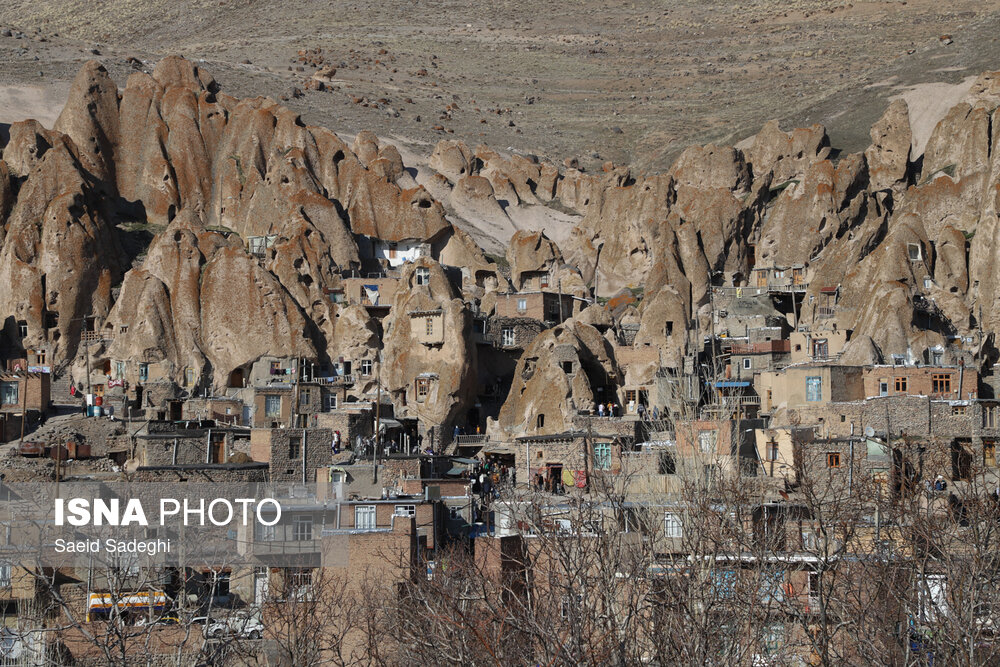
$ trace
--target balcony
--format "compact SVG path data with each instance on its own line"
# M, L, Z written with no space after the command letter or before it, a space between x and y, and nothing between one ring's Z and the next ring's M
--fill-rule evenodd
M786 353L790 352L790 341L786 340L774 340L765 342L742 344L733 344L730 349L732 355L741 354L763 354Z
M817 307L816 315L817 319L826 319L831 318L835 316L835 308L831 307L823 306Z
M104 342L112 342L114 339L114 335L110 333L101 331L83 331L81 334L81 342L94 344Z

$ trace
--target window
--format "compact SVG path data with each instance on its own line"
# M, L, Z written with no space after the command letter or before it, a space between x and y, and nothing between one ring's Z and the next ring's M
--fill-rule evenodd
M504 327L501 331L501 342L502 346L506 347L515 346L515 332L513 327Z
M18 334L21 339L27 338L28 334L28 326L26 321L23 320L18 322Z
M905 364L905 359L906 359L904 355L892 355L892 361L893 365L901 366Z
M338 397L335 393L331 393L326 395L326 410L336 410L338 405Z
M418 267L415 272L415 279L416 285L429 285L429 269L425 267Z
M305 411L312 402L312 387L300 387L299 392L299 411Z
M751 358L747 357L743 359L743 368L748 370L751 369Z
M288 459L295 460L301 458L301 436L289 436L288 455Z
M126 369L126 361L114 361L114 379L123 379L125 375Z
M611 468L611 443L594 443L594 463L595 469L602 470L607 470Z
M194 385L195 381L195 370L189 367L185 368L184 375L185 386L189 387Z
M996 428L998 421L998 413L1000 413L1000 406L993 405L984 407L983 412L983 427L988 428Z
M536 418L536 428L540 429L544 427L545 419L545 415L543 414L538 414Z
M396 505L394 513L395 516L404 517L415 517L415 505Z
M14 382L0 382L0 404L15 405L19 403L19 388L18 384L15 380Z
M309 515L301 516L293 516L293 541L311 541L313 537L313 517Z
M288 597L300 600L309 600L312 596L313 575L311 569L301 568L288 569L287 592Z
M683 535L683 529L679 514L671 513L666 513L664 521L665 535L668 538L681 538Z
M714 430L710 431L703 431L698 434L699 450L700 448L701 453L708 454L715 452L718 436L718 432Z
M951 389L951 374L932 374L932 393L950 393Z
M820 595L821 585L819 572L813 571L808 573L808 597L811 605L817 605Z
M715 570L711 572L711 577L714 595L719 599L725 600L733 598L735 593L735 588L737 573L733 570Z
M149 374L149 364L144 362L139 364L139 381L147 381Z
M963 405L958 405L956 406L952 406L951 411L952 416L965 416L967 413L967 406Z
M372 360L368 359L363 359L360 363L360 371L363 376L368 376L372 374L373 366Z
M983 445L984 457L984 465L991 467L997 467L996 456L996 446L994 441L984 441Z
M910 261L920 261L922 258L921 248L920 244L914 243L908 243L907 248L908 256Z
M767 461L777 461L779 457L779 445L775 442L767 443Z
M520 312L525 312L527 309L527 302L526 298L517 298L517 310Z
M561 365L563 372L570 375L573 371L573 361L562 361Z
M2 563L0 566L0 587L5 588L9 588L11 585L11 565L8 563Z
M894 388L895 392L900 393L906 393L908 384L906 377L896 377L894 381Z
M270 364L270 375L280 375L284 373L281 367L281 363L278 361L271 361Z
M933 285L933 280L929 277L925 277L923 281L923 285L924 289L931 289Z
M806 378L806 401L811 402L818 402L822 401L822 378L819 376L811 376Z
M434 332L434 325L433 318L427 317L429 318L425 318L425 335L432 336Z
M673 331L673 322L668 320L665 324L665 335L668 337L672 335Z
M668 452L660 452L658 459L658 474L663 475L671 475L676 474L676 462L672 453Z
M934 351L931 356L931 360L933 365L941 365L943 361L943 353L940 351Z
M254 529L255 541L262 542L266 542L275 541L276 538L274 525L265 525L259 522L254 522Z
M574 610L577 610L581 608L583 603L583 594L576 594L574 595L565 595L561 597L560 604L560 617L564 619L570 618L574 614Z
M827 460L827 466L830 468L839 468L841 465L841 457L839 452L828 452L826 456Z
M415 382L415 388L417 400L419 402L424 402L429 392L429 378L417 378Z
M360 530L374 530L376 527L376 507L373 505L365 505L363 506L356 506L355 511L355 529Z
M879 381L879 396L883 396L883 397L888 395L888 380L885 378L881 378Z
M539 279L540 288L544 289L549 287L550 278L548 274L542 274Z
M267 395L265 398L265 417L280 417L281 409L281 397L278 395Z

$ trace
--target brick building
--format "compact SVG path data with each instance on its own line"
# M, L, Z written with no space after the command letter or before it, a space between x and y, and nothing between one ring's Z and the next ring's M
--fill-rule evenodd
M880 365L865 368L863 374L864 393L865 397L902 395L921 396L930 396L936 398L958 400L975 399L978 395L979 378L976 369L963 366L886 366Z
M577 303L572 295L545 291L527 292L498 294L494 313L497 317L512 318L528 318L540 321L560 323L572 317Z

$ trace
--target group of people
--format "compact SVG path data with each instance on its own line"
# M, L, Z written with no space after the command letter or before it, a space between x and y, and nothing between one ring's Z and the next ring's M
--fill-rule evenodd
M658 408L655 405L651 411L647 410L646 406L640 403L636 409L633 402L629 404L629 412L635 411L641 420L659 420L660 416ZM621 406L614 403L610 403L606 404L602 402L597 405L597 412L599 417L616 417L620 416Z
M516 486L516 471L513 467L486 460L469 473L473 483L473 493L477 494L484 498L499 496L499 487Z

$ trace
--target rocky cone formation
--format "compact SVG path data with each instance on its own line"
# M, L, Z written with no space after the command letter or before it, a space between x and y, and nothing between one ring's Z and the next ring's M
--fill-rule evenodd
M598 389L619 382L650 382L653 362L619 367L608 329L631 324L636 345L657 348L660 364L677 364L691 342L683 335L692 319L704 332L711 325L712 286L749 286L756 269L797 267L809 290L792 324L854 330L844 361L878 362L890 354L920 354L958 342L986 366L998 358L994 333L1000 329L999 138L995 131L1000 75L984 74L936 127L922 155L916 155L905 102L894 102L871 130L872 143L863 153L835 156L822 126L783 132L774 121L738 146L689 147L666 173L642 174L609 163L599 173L449 140L436 146L426 166L406 166L397 148L364 131L349 145L328 129L307 126L292 112L267 98L237 99L224 94L211 76L189 61L174 57L162 60L151 73L135 72L121 91L96 61L82 67L61 115L51 131L31 120L13 124L0 161L0 311L7 343L48 349L49 364L83 373L82 332L96 319L102 330L85 336L93 360L140 359L160 362L171 381L193 368L200 386L223 387L231 374L265 355L373 359L384 344L381 382L401 413L446 425L460 420L480 385L496 381L503 363L481 368L471 331L472 311L490 314L499 292L527 288L539 274L576 297L635 295L635 306L587 309L576 319L539 335L520 359L498 425L507 431L567 429L574 411L591 407ZM397 271L396 251L423 257L405 264L384 331L364 308L331 300L351 273ZM414 313L440 312L444 342L414 345ZM433 393L415 404L414 382L435 374ZM833 289L839 296L833 317L818 310ZM363 393L376 389L372 378L358 389ZM545 413L544 427L528 423Z

